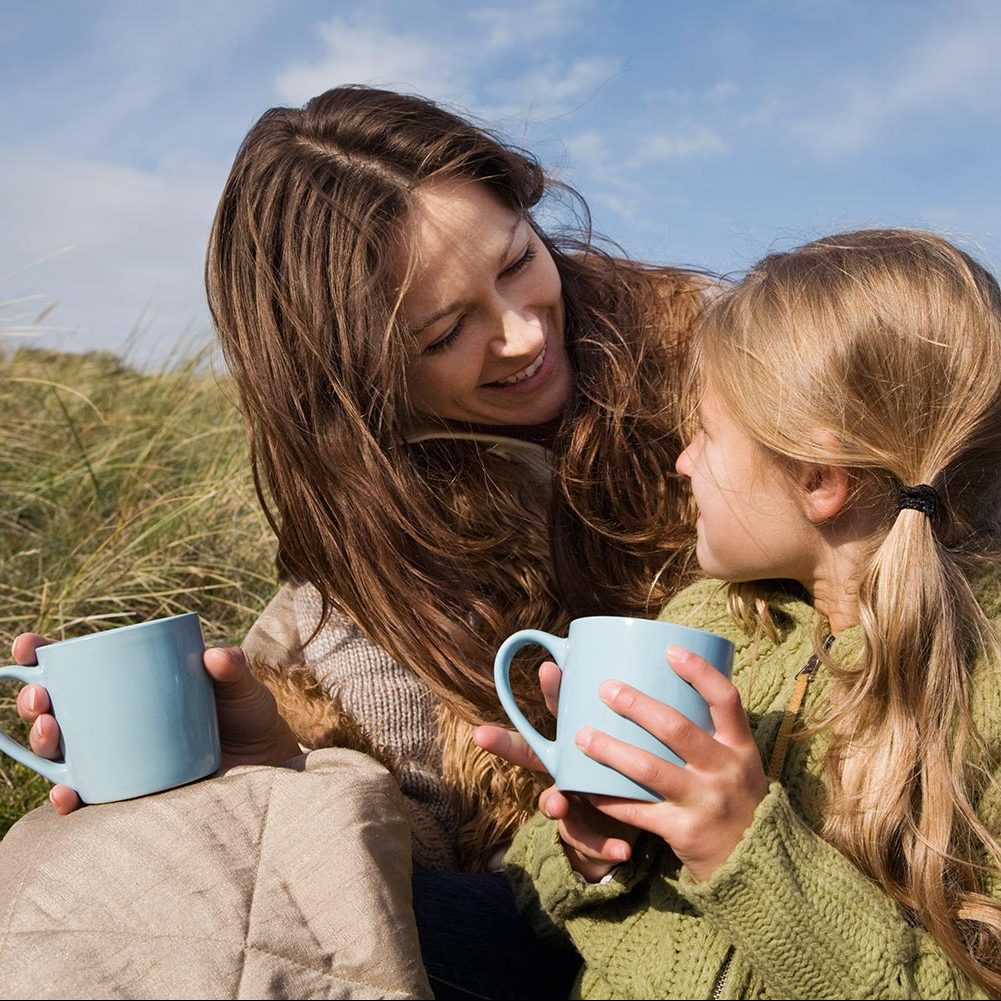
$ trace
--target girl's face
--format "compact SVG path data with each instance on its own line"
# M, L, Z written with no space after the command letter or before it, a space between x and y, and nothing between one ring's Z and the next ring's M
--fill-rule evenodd
M412 250L416 255L415 274L403 302L404 320L417 339L420 351L410 365L407 382L412 404L419 412L451 420L494 425L528 425L545 423L559 415L572 395L572 378L564 338L564 314L560 278L554 260L525 217L508 209L482 184L459 179L430 182L418 189L410 233Z
M677 461L677 472L689 478L698 510L697 533L697 558L705 573L731 582L773 578L807 581L810 577L817 532L804 507L805 492L788 473L737 425L722 406L710 387L705 388L699 408L699 431Z

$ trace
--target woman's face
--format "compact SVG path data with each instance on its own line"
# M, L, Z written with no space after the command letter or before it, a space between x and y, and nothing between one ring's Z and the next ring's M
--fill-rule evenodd
M490 425L534 425L554 419L566 406L572 391L572 378L564 340L564 316L560 277L552 257L526 218L505 207L483 184L463 179L428 182L417 190L409 237L416 264L412 281L403 301L404 320L418 341L418 353L409 368L407 381L411 402L418 412L446 419Z

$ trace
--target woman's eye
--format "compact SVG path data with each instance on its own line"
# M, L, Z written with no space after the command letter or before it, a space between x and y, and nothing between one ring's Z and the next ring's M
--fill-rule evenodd
M518 272L524 268L535 258L537 251L534 242L530 242L525 251L519 258L505 269L504 275L509 276Z
M447 348L457 337L464 325L466 317L462 316L442 337L427 346L424 350L424 354L435 354Z
M444 350L453 343L463 328L467 317L463 316L444 335L424 348L423 354L435 354ZM502 273L502 277L508 277L518 273L530 264L537 254L537 249L534 242L530 242L522 255L505 269Z

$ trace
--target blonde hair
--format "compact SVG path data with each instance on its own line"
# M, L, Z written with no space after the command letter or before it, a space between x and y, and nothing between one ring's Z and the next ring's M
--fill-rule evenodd
M985 894L986 872L1001 867L1001 845L974 812L990 764L971 716L971 677L975 661L999 664L998 641L971 588L970 575L985 557L998 555L1001 469L1001 296L995 279L967 255L937 235L909 230L877 230L834 235L794 251L770 256L710 307L705 318L695 364L735 420L777 460L843 466L853 475L856 502L870 505L881 521L858 577L859 617L866 644L858 664L830 664L834 677L829 714L823 724L832 734L824 765L829 804L822 834L919 921L966 973L994 995L1001 994L1001 904ZM902 486L932 485L941 501L938 517L898 506ZM734 585L731 596L746 615L762 607L762 588Z

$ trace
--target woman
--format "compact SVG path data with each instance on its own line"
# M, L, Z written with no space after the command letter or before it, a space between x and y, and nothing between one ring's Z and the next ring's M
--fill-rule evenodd
M278 567L284 586L243 647L302 743L348 742L369 749L393 768L410 803L418 865L483 870L532 810L538 789L534 777L472 744L474 725L502 721L492 682L492 655L505 635L527 625L556 630L583 613L653 614L683 581L691 533L688 492L672 470L680 449L678 406L687 334L700 309L706 280L683 270L648 268L612 258L589 241L545 234L532 216L548 185L535 159L427 100L369 88L340 86L296 109L272 108L251 130L238 153L215 217L206 264L209 301L245 416L258 492L278 538ZM205 664L218 682L223 737L238 760L276 761L294 751L294 741L235 651L209 651ZM38 753L54 753L57 730L38 689L18 699ZM539 721L545 712L534 675L521 667L521 700ZM60 811L77 806L75 794L59 787L52 796ZM30 660L35 639L21 638L16 653Z

